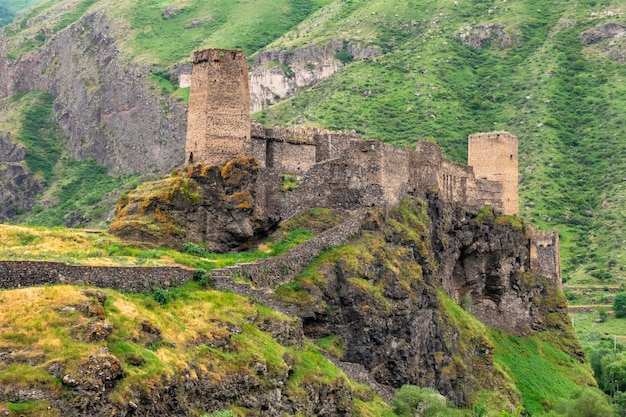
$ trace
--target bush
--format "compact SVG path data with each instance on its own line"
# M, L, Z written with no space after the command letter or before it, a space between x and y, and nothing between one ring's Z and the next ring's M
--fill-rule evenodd
M174 298L172 293L166 289L160 288L155 288L152 295L153 299L158 302L161 306L165 306L166 305Z
M194 243L190 242L185 242L183 246L182 252L188 254L195 256L202 257L203 257L207 256L207 252L205 249L198 245Z
M426 417L451 417L463 415L461 411L449 406L446 398L433 388L423 388L412 385L403 385L395 394L392 403L393 410L398 416L407 417L418 415Z
M592 388L584 388L575 399L571 400L566 406L566 417L609 417L614 415L614 411L606 397L597 390Z
M622 292L615 295L613 305L614 314L616 318L622 318L626 317L626 293Z
M194 273L193 278L194 280L199 282L202 286L207 286L211 284L211 277L210 273L206 270L202 269L197 269Z
M608 318L608 314L605 308L599 308L598 310L599 318L600 322L606 322Z

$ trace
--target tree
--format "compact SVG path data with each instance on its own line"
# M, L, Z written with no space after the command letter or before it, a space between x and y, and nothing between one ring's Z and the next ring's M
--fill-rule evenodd
M614 298L613 307L614 313L616 318L622 318L626 317L626 295L625 291L620 293L616 294Z
M592 388L584 388L575 399L572 400L567 408L567 417L609 417L614 416L614 410L607 400L607 398L597 390Z

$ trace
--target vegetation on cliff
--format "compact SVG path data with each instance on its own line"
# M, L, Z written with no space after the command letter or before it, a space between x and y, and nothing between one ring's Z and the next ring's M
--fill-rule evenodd
M614 294L624 282L625 209L623 192L624 152L623 104L625 72L623 37L613 36L608 26L623 27L623 6L618 0L557 3L535 0L518 2L476 1L472 2L358 1L304 1L240 2L186 2L183 7L136 2L120 5L103 0L43 2L27 13L24 9L35 2L4 1L3 19L23 11L23 16L3 29L0 47L6 48L6 61L10 66L22 58L24 74L53 38L71 29L90 28L83 16L101 11L111 17L99 47L119 50L124 64L135 69L147 63L155 65L151 79L158 95L183 101L187 91L177 88L176 72L193 50L205 46L244 48L249 56L263 49L287 48L286 54L296 54L296 48L311 44L325 45L332 37L381 47L383 55L367 61L351 60L346 54L335 57L347 66L330 78L256 115L264 124L309 124L357 132L404 146L421 137L434 138L450 158L464 162L467 134L482 130L505 129L520 137L521 206L524 217L544 229L560 228L564 275L574 287L566 290L570 304L576 305L575 324L585 345L595 345L603 338L625 342L626 324L610 315L598 317L597 306L610 310ZM8 132L29 151L26 162L34 179L46 185L11 221L45 226L103 226L112 218L111 209L121 192L133 188L141 181L136 177L109 177L104 166L91 159L72 160L70 153L87 159L95 154L82 137L70 145L59 127L51 92L26 91L47 84L36 77L53 77L56 67L52 61L45 72L16 86L19 94L1 99L0 133ZM180 253L134 248L116 241L82 255L79 248L63 259L73 263L77 258L133 254L139 264L160 256L186 257ZM9 257L31 246L45 230L29 229L19 235ZM91 97L97 97L102 87L95 81L86 86ZM157 101L164 119L172 117L166 101ZM194 257L188 264L205 267L210 261ZM353 282L367 289L373 285L354 276ZM130 135L119 142L134 144L138 138ZM167 132L158 140L166 145L172 141Z
M158 290L151 294L123 294L118 291L59 286L0 291L0 317L5 326L0 341L0 379L4 387L0 407L26 415L71 415L77 411L94 415L156 407L177 415L198 415L218 412L241 416L264 410L268 414L309 415L402 416L424 406L445 416L498 416L515 412L519 404L534 416L553 410L551 415L574 416L568 412L569 397L586 385L594 385L589 367L580 361L576 340L566 319L544 320L560 308L547 281L534 281L546 290L546 297L536 301L537 305L552 303L542 315L545 329L529 337L517 337L483 324L470 313L476 305L455 302L439 287L435 276L438 264L431 218L426 202L412 199L388 213L374 209L364 221L364 232L343 246L327 250L293 282L279 289L274 296L299 305L301 319L285 316L244 297L203 287L204 279L164 293ZM255 251L212 256L188 245L185 251L134 249L106 235L5 226L3 258L19 259L29 249L48 259L52 249L65 248L64 261L79 247L86 253L98 252L106 259L108 250L117 247L120 254L141 264L160 257L206 269L222 264L227 255L232 263L261 255L260 251L277 254L285 252L281 246L308 230L309 237L337 221L329 211L316 209L288 222ZM350 380L336 365L338 359L379 369L377 379L398 388L408 376L421 384L434 386L467 409L458 409L431 392L405 386L389 407L369 387ZM479 226L522 234L510 224L496 225L491 217ZM107 255L111 263L123 261L114 251ZM593 392L582 395L586 400L598 395Z

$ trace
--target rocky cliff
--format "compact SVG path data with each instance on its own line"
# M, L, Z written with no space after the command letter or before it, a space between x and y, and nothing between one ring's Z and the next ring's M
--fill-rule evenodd
M0 221L5 221L9 220L18 213L28 210L32 207L35 195L41 190L42 186L40 181L31 175L24 160L26 153L24 148L13 142L10 134L4 134L0 133L0 184L2 184L0 194Z
M364 60L374 58L382 53L381 47L373 45L363 47L361 43L339 39L333 39L325 45L312 45L293 49L271 50L263 51L255 55L253 66L249 73L249 81L251 101L251 112L257 112L281 99L290 97L300 89L327 78L343 67L345 63L354 60Z
M33 90L44 90L54 94L56 119L69 139L70 155L77 159L92 158L105 165L111 174L145 172L151 169L166 171L181 163L183 156L186 120L186 106L177 100L161 96L161 91L149 78L152 68L138 64L130 64L119 48L119 33L112 29L120 24L111 20L103 11L85 15L66 29L52 34L53 18L49 24L50 28L41 29L40 38L47 40L41 48L10 56L10 51L23 49L24 45L8 44L0 37L0 98Z
M556 283L529 271L528 240L522 229L500 218L466 213L461 209L443 205L434 194L426 200L410 198L389 212L374 210L364 222L362 236L345 247L340 247L320 256L312 267L292 283L277 289L278 299L299 301L304 335L314 339L337 335L344 347L340 360L364 366L372 378L380 384L394 388L409 384L434 387L458 404L467 404L479 390L494 390L505 396L516 394L504 390L506 376L494 369L494 346L487 332L467 332L446 305L447 296L476 316L482 323L519 335L548 331L560 333L563 339L572 338L564 348L571 357L582 362L584 356L568 322L566 302Z
M488 207L471 214L456 206L442 203L435 192L424 196L411 196L392 209L370 208L344 245L326 248L298 277L274 290L259 287L244 294L262 293L269 305L291 305L291 318L254 303L254 299L188 285L183 289L155 292L154 298L111 291L85 292L73 287L50 287L4 291L0 305L0 316L8 333L21 336L7 338L0 347L0 365L4 371L0 403L28 403L34 413L47 409L67 415L156 415L191 416L227 409L267 416L295 415L318 416L381 415L389 410L374 393L387 398L404 383L433 387L461 407L489 403L489 410L510 410L522 403L524 387L516 385L516 373L501 362L502 340L523 341L513 335L530 336L539 345L544 337L553 343L547 350L558 356L557 375L568 384L594 384L589 372L584 371L582 352L568 321L566 304L556 282L530 272L529 241L524 225L515 217L495 216ZM255 182L243 176L255 171L249 160L244 159L218 173L215 168L189 167L189 174L172 177L175 187L144 189L146 198L123 207L144 207L143 218L167 218L166 207L191 207L190 202L209 201L209 189L222 196L217 205L223 219L239 215L238 223L249 224L272 216L254 210L253 199L237 200L233 195L253 189L231 188L230 179L248 187ZM43 342L33 346L29 328L23 326L33 312L48 311L39 318L44 330L35 337ZM9 306L27 298L32 308L18 319ZM237 291L246 287L246 275L232 276ZM234 236L228 222L219 221L212 226L223 227L230 240ZM198 187L185 181L196 177ZM545 400L545 406L554 405L554 398ZM255 241L254 233L248 233L247 241ZM195 219L199 210L187 213Z
M494 366L494 343L489 329L496 329L519 336L547 333L554 335L571 361L582 363L584 356L568 321L566 300L560 290L560 283L532 272L530 257L531 228L527 228L517 217L496 215L488 205L474 214L453 203L444 203L437 194L431 191L421 196L410 196L394 209L371 209L343 246L329 245L321 250L319 256L292 281L278 287L266 282L276 271L249 264L233 271L233 279L248 279L255 290L247 291L241 286L225 287L247 294L263 293L259 299L266 301L268 292L273 300L295 305L283 311L292 311L301 319L302 333L311 340L334 338L342 349L337 355L337 362L346 369L359 368L359 374L385 394L407 384L434 387L458 405L470 405L480 391L497 391L505 403L520 403L519 393L509 387L507 373ZM120 203L112 231L123 237L162 243L172 240L172 233L150 234L150 220L156 225L154 230L168 230L168 225L175 223L178 231L174 239L179 248L186 241L204 242L212 250L230 250L249 246L276 227L279 216L267 208L281 206L276 203L282 194L259 170L253 159L239 158L219 168L195 165L167 180L181 184L179 190L188 190L185 198L173 188L159 188L157 183L149 184ZM456 304L462 305L466 316L474 315L482 324L469 332ZM298 266L296 260L286 256L277 261L287 275ZM286 282L278 276L277 283Z
M181 249L186 241L201 243L213 252L226 252L248 248L275 229L280 219L277 205L271 204L272 194L276 196L279 179L266 172L261 176L256 158L236 158L219 167L200 164L182 168L160 181L145 183L120 199L116 208L116 217L111 226L111 232L126 240L172 246Z

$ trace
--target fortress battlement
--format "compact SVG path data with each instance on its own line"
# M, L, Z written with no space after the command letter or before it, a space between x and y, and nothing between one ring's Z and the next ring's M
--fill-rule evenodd
M267 204L278 210L281 218L285 219L314 207L353 210L371 206L393 207L409 195L423 195L435 192L442 201L458 205L467 211L475 211L488 204L499 214L518 215L518 139L507 132L476 133L468 137L468 165L460 164L446 159L435 142L421 139L414 149L395 147L377 140L366 140L353 133L335 132L313 127L267 128L250 121L247 64L243 52L218 49L195 52L190 98L186 152L187 163L203 162L212 165L220 165L237 156L254 156L265 174L267 190L261 192ZM531 226L529 233L533 271L560 281L558 232L534 232ZM288 175L297 179L298 187L278 194L272 190L278 188L275 183Z
M195 53L190 97L186 157L188 163L203 162L213 165L220 165L235 157L243 155L255 156L260 166L281 175L295 175L302 180L299 188L308 192L296 192L286 198L293 207L286 209L285 215L304 206L316 206L351 208L375 205L392 207L409 193L423 194L436 189L442 199L460 204L469 209L477 209L485 205L492 205L496 211L508 214L517 214L517 138L506 132L482 133L470 136L468 144L468 166L443 159L441 150L433 141L420 141L415 149L398 148L376 140L366 140L354 133L335 132L313 127L292 127L266 128L257 123L251 123L248 108L249 94L246 61L243 52L220 49L210 49ZM332 185L332 190L320 191Z

